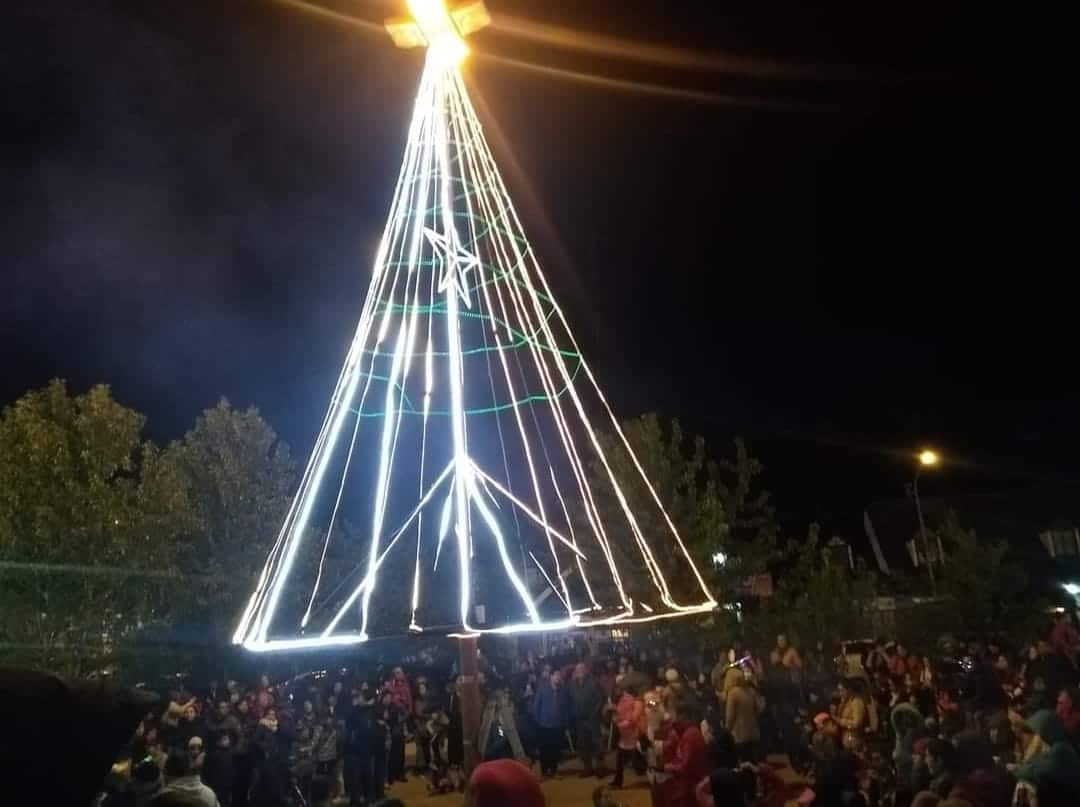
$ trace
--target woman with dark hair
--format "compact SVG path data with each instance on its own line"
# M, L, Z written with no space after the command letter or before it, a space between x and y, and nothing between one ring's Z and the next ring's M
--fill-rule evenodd
M734 738L730 731L723 725L720 715L714 712L707 715L700 725L702 734L707 750L711 769L734 769L738 764L738 756Z

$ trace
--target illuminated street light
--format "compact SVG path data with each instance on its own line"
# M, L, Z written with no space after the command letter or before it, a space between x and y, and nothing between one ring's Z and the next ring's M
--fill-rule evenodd
M1064 590L1070 595L1075 597L1080 595L1080 584L1074 583L1067 583L1063 585Z
M726 564L727 558L726 554L722 551L718 551L712 555L712 562L715 568L722 568Z
M918 455L918 465L912 486L912 490L924 553L931 585L932 592L936 597L936 578L933 563L930 557L928 536L919 496L918 485L919 477L924 469L937 467L941 461L940 454L930 449L924 449ZM938 559L941 560L941 544L938 540Z

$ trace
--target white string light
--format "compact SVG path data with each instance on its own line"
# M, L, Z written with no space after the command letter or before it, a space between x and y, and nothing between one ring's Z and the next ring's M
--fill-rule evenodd
M385 563L414 563L405 630L420 632L425 568L436 574L443 549L456 551L460 634L529 632L647 621L710 611L717 605L606 401L539 266L487 144L459 70L467 50L458 21L438 0L409 0L416 26L398 34L429 47L402 166L360 321L300 486L233 638L255 652L352 645L368 640L373 604L380 597L379 574ZM362 577L338 602L332 594L319 597L341 510L359 502L371 534L366 557L350 559ZM647 502L629 498L590 421L585 395L597 402L650 497ZM480 629L469 622L475 577L486 586L500 574L518 605L501 604L506 613L520 613L527 619ZM515 539L556 596L561 613L542 614L543 592L530 590L525 568L516 568L510 548ZM678 603L663 570L687 564L700 590L691 603ZM633 569L619 569L612 542L620 531L630 536L644 580L633 579ZM282 593L291 585L304 589L307 607L293 627L281 614ZM629 578L655 592L657 607L634 602L626 588ZM312 584L297 572L297 558L310 552L318 561ZM642 507L656 512L664 527L657 533L645 535ZM397 513L404 489L419 497L403 519ZM488 357L483 378L466 358L481 353ZM322 494L331 502L325 524L314 513ZM415 527L416 547L400 554L401 538ZM498 471L480 461L496 447L501 460ZM377 410L368 398L380 383L386 385ZM581 581L578 603L568 582L576 570ZM600 494L614 502L613 514L602 515ZM493 398L479 407L472 399L487 389ZM331 469L345 459L334 483ZM357 448L367 438L373 451Z

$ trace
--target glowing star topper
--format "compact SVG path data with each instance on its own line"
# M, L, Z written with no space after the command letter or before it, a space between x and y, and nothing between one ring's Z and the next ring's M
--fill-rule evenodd
M469 52L463 38L491 24L491 18L482 0L474 0L470 2L456 3L449 7L444 0L407 0L412 19L397 19L386 22L386 27L395 43L401 48L410 49L425 46L442 54L448 54L453 61L460 61Z
M710 611L717 605L585 362L528 240L482 131L459 70L465 36L490 21L481 1L446 7L440 0L411 0L412 20L387 24L398 45L429 47L399 178L355 335L298 489L235 632L234 641L256 651L343 646L405 632L512 633L650 621ZM602 431L593 428L593 413L605 420Z

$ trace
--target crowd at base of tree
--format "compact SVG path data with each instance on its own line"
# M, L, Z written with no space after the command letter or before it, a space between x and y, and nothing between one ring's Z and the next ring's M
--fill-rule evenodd
M461 679L447 657L419 664L358 666L273 683L266 675L249 687L238 681L180 682L161 706L145 715L107 780L101 807L198 803L210 807L299 807L306 804L375 805L413 778L433 794L464 793L472 806L546 803L538 781L572 774L590 779L596 805L620 807L623 788L648 789L653 807L923 807L1073 807L1080 802L1080 634L1064 614L1019 648L988 640L959 641L947 636L928 648L885 639L858 652L836 653L836 648L794 645L783 633L770 642L713 647L687 655L672 647L645 647L628 643L593 645L567 635L543 652L480 653L478 682L483 706L477 735L467 736ZM487 765L476 769L513 787L467 777L464 749L471 745Z
M115 401L106 386L73 395L62 381L24 395L0 414L0 648L8 660L77 676L113 671L134 681L152 677L155 671L214 657L226 642L290 502L297 476L288 448L254 409L235 410L225 401L203 413L184 437L161 447L143 437L145 417ZM703 438L686 436L678 423L650 414L625 422L623 431L718 600L729 605L748 581L767 573L776 581L770 598L744 597L741 625L730 610L721 610L710 619L664 626L667 632L711 630L714 639L788 631L804 643L875 635L883 629L872 605L879 594L927 594L924 578L881 580L863 564L827 564L816 525L794 540L782 535L770 494L760 487L763 468L738 439L730 457L710 457ZM951 519L937 536L950 560L939 571L937 605L911 612L901 634L925 635L925 630L1026 635L1040 611L1027 595L1024 572L1008 560L1004 542L978 538ZM598 435L628 496L649 496L629 456L612 435ZM697 581L672 569L671 588L676 599L692 593ZM327 559L328 575L345 574L354 566L347 557ZM595 503L601 513L621 506L600 496ZM620 536L613 531L613 550L618 551ZM349 524L334 525L349 537Z

